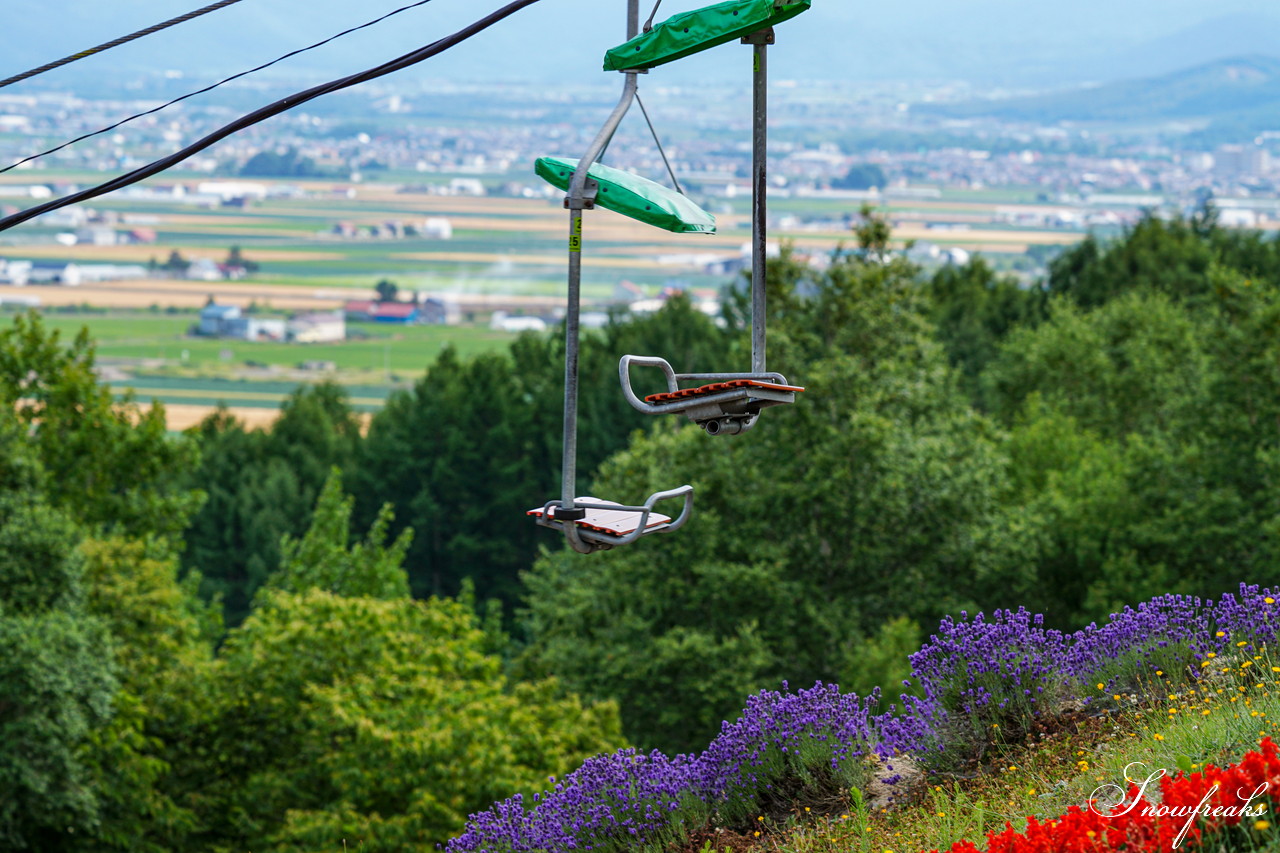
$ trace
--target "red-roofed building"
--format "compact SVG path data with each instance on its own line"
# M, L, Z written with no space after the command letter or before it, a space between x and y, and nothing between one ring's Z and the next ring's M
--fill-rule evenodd
M344 312L348 322L380 322L384 323L413 324L420 322L420 310L416 304L407 302L378 302L370 300L353 300L345 303Z

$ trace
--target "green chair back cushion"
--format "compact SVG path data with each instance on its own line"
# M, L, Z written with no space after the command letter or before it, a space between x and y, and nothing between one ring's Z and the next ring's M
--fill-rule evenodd
M810 0L796 0L776 7L774 0L730 0L712 6L674 16L606 53L604 63L605 71L652 68L728 42L795 17L812 6Z
M684 196L662 185L639 176L597 163L588 168L588 176L599 184L595 204L631 218L669 231L714 234L716 230L715 218ZM579 161L571 158L543 157L536 160L535 170L538 175L557 188L567 191Z

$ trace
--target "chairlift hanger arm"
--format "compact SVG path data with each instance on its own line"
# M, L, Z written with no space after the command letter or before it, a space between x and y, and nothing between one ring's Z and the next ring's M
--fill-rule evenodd
M638 86L637 81L637 72L627 72L622 95L617 105L579 162L587 164L588 169L577 169L569 185L566 207L571 210L581 210L592 206L595 194L587 192L588 170L596 161L608 145L635 97Z

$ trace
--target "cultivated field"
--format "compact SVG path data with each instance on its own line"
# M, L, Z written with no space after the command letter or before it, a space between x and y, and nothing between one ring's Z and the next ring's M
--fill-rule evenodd
M140 227L155 231L154 243L67 246L55 239L69 228L34 222L0 235L0 259L53 263L143 265L154 270L149 276L75 286L0 287L0 302L35 300L44 308L92 306L110 313L48 314L48 322L70 336L84 324L97 342L100 362L125 372L126 382L168 403L171 424L178 429L222 401L256 420L270 418L291 386L320 376L297 369L301 362L334 362L337 379L383 389L359 396L362 411L376 410L386 390L417 378L446 345L465 355L506 347L513 336L488 330L485 321L494 310L553 317L563 306L568 221L558 198L465 197L406 191L395 183L289 182L306 195L270 197L239 207L200 208L176 199L109 197L93 203L94 210L110 213L117 233ZM719 289L734 276L707 271L710 261L738 259L750 240L746 199L710 201L720 227L717 235L676 235L646 226L604 210L588 212L584 231L583 294L588 303L611 303L621 282L653 295L669 284ZM444 296L456 303L467 325L455 327L350 327L354 338L338 345L291 345L186 337L208 299L274 314L337 308L344 300L370 298L381 279L392 279L401 289ZM1079 239L1079 233L1010 227L1000 217L1011 206L1035 207L1022 194L947 194L946 199L896 202L887 209L898 240L921 240L995 255L1024 253L1030 245L1064 245ZM770 204L782 227L772 228L769 239L790 242L802 253L826 254L854 239L842 222L860 206L852 199L778 197ZM193 281L160 272L170 257L224 261L234 245L259 269L246 281ZM427 216L449 219L453 238L388 237L388 222L420 226ZM51 182L55 174L9 173L0 183ZM286 383L279 389L237 387L239 380ZM191 176L153 181L153 188L195 183Z

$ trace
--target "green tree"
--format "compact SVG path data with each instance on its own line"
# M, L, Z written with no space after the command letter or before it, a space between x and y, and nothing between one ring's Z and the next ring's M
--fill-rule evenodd
M185 274L191 262L183 256L179 250L173 249L170 253L165 263L162 268L171 273L176 274Z
M499 597L509 608L521 597L520 575L550 536L525 516L526 511L559 494L564 358L561 338L530 333L517 340L508 354L489 354L462 361L451 348L444 351L411 391L394 394L373 419L357 465L349 480L357 501L357 523L368 526L384 502L392 502L401 526L412 523L417 532L406 560L414 594L458 594L463 578L472 578L481 598ZM618 358L627 353L668 356L678 371L742 369L749 356L738 357L731 338L683 297L675 297L653 316L637 319L615 318L603 331L583 338L580 374L579 471L588 472L624 444L632 433L652 425L652 420L630 408L618 390ZM660 390L660 374L656 370L636 375L638 387Z
M130 398L113 402L111 389L98 383L94 371L94 349L84 329L70 344L63 344L57 331L48 331L37 313L16 316L11 327L0 332L0 407L14 412L32 435L31 443L48 477L43 490L48 501L90 527L138 537L150 535L177 536L204 498L197 490L180 487L179 479L196 464L197 452L191 441L169 439L163 407L157 403L144 413Z
M380 279L375 286L375 290L377 293L377 301L382 302L396 302L399 289L395 282L388 279Z
M230 249L224 264L229 267L239 267L249 274L256 273L260 268L259 264L245 257L240 246L234 244Z
M310 530L300 541L286 540L284 566L259 593L251 616L228 636L202 693L212 698L208 712L184 739L183 782L197 815L199 844L214 848L300 850L327 849L345 843L368 851L399 850L442 842L462 828L468 814L515 792L540 788L548 775L564 774L588 756L620 744L616 705L586 705L562 694L554 681L512 685L503 678L501 660L485 651L490 644L470 607L449 600L412 601L399 562L408 534L387 550L381 545L387 517L381 516L365 544L346 549L349 508L336 475L328 482Z
M223 410L207 418L191 433L202 451L201 464L187 482L207 492L208 500L192 520L185 537L184 567L201 571L205 597L222 597L227 624L239 624L247 614L253 595L279 563L281 536L301 536L308 526L311 511L331 469L351 467L361 441L360 424L340 386L330 383L299 387L283 405L281 415L270 431L248 430Z
M371 851L403 849L440 843L461 829L468 814L517 791L543 787L548 775L562 775L590 755L618 746L616 710L610 705L585 707L573 699L558 699L555 684L519 685L509 691L497 659L481 653L483 639L468 611L453 602L346 598L313 589L303 594L270 592L249 620L228 638L214 686L220 710L206 721L199 738L217 760L201 790L206 843L243 849L312 850L349 846Z
M887 178L882 167L877 164L866 163L855 165L843 176L832 181L831 187L841 189L864 190L875 188L884 188L887 184Z
M1021 584L1009 584L1021 603L1045 612L1064 628L1104 616L1118 604L1170 591L1211 596L1247 577L1263 584L1280 579L1274 567L1277 502L1272 496L1280 445L1276 331L1280 294L1215 265L1209 272L1205 293L1193 300L1167 295L1153 288L1119 295L1088 311L1060 299L1040 327L1011 332L982 378L991 410L1011 427L1009 450L1023 517L1039 526L1039 544Z
M1131 433L1180 428L1198 416L1190 410L1203 405L1212 375L1203 329L1192 310L1157 292L1126 294L1097 309L1085 311L1064 300L1054 302L1047 321L1038 327L1021 327L1010 334L983 377L989 408L1007 423L1012 423L1018 410L1034 392L1051 408L1073 415L1083 427L1107 436L1122 437Z
M80 839L82 849L156 853L185 849L189 833L196 827L195 815L186 803L191 793L173 785L175 745L183 742L206 700L199 687L208 680L215 640L221 636L220 613L197 599L198 574L190 573L179 583L177 559L163 553L151 553L143 543L113 539L85 541L82 549L86 557L86 610L106 625L113 641L120 686L113 699L115 714L109 724L92 731L86 755L102 805L100 823L90 837Z
M77 838L93 834L99 823L102 804L83 751L92 730L109 720L114 682L110 639L100 622L84 611L83 560L77 549L81 534L68 515L43 501L44 473L24 436L25 428L8 409L0 409L0 845L9 850L53 851L71 849Z
M240 176L255 177L315 177L324 175L323 170L318 167L313 159L300 155L297 149L292 147L282 151L263 150L257 153L248 160L239 170Z
M946 349L949 361L959 370L971 397L977 397L977 377L996 354L999 345L1014 328L1034 325L1042 319L1046 311L1046 291L1040 287L1022 288L1013 278L998 276L983 258L976 256L964 265L944 265L925 282L930 318L935 326L937 339Z
M1064 295L1082 307L1095 307L1119 294L1133 290L1157 290L1176 300L1202 304L1214 291L1213 269L1226 268L1246 277L1274 281L1280 273L1280 242L1274 237L1266 239L1261 234L1220 227L1214 209L1208 207L1189 218L1177 217L1166 221L1150 213L1116 240L1107 243L1092 235L1057 257L1050 265L1049 292Z
M524 672L555 672L569 688L586 696L619 698L627 737L645 745L680 751L702 746L747 692L782 681L833 680L854 673L861 652L891 616L903 615L922 624L971 603L984 585L1004 576L1028 553L1024 535L1010 530L1003 501L1010 489L998 429L969 408L933 335L914 266L881 254L873 239L865 256L848 256L819 276L785 256L770 267L770 365L807 389L795 406L766 411L751 433L718 440L677 424L640 437L602 466L592 493L637 502L654 490L689 481L696 489L695 515L679 533L585 558L565 552L548 555L526 577L528 592L524 626L531 642L521 661Z
M344 596L383 599L406 598L409 594L406 575L401 567L412 536L412 529L406 528L389 548L385 544L387 529L393 518L390 505L384 505L364 543L349 547L351 514L354 500L343 496L340 470L334 468L319 498L309 529L301 539L285 536L281 546L280 568L268 578L265 588L300 593L313 588Z

